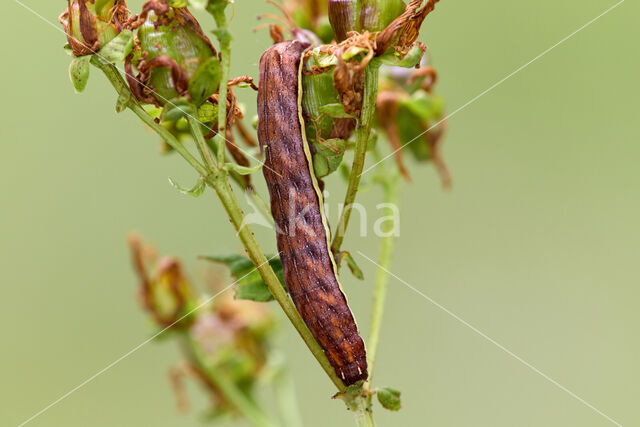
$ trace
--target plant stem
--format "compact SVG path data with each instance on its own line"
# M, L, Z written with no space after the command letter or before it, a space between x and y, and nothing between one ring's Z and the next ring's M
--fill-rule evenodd
M212 382L215 387L233 406L240 414L256 427L275 427L276 425L265 415L263 411L244 395L227 375L220 370L210 367L203 356L197 344L187 332L186 334L180 334L183 339L185 353L190 362L196 365L202 372L206 374L208 380Z
M374 59L367 66L365 70L363 104L359 121L356 130L356 138L353 163L350 174L348 186L343 207L331 248L335 255L339 252L349 223L352 207L356 197L365 161L367 148L371 132L375 111L378 87L378 83L379 63Z
M346 405L354 414L357 427L375 427L375 422L371 408L372 404L372 395L363 385L363 388L358 395L346 400Z
M388 269L391 261L391 257L395 238L393 231L395 227L393 211L387 206L387 218L391 221L387 230L382 230L385 235L381 237L379 258L378 262L381 267L378 268L376 274L370 331L367 346L369 377L368 381L371 382L374 370L382 322L387 291L388 279ZM391 178L381 182L384 193L384 201L388 204L393 204L397 203L398 175L393 174Z
M217 172L219 171L212 153L206 141L202 132L201 124L199 120L191 115L188 115L187 118L189 124L198 150L208 169L213 172ZM221 164L218 165L222 166Z
M172 134L163 127L155 122L140 105L133 95L117 69L111 64L105 62L94 56L92 62L102 70L119 95L130 96L130 100L127 105L139 118L153 130L181 155L185 158L190 165L204 178L206 183L217 193L250 258L254 264L273 295L313 355L320 364L339 391L344 391L346 387L329 362L324 352L307 327L267 260L245 219L237 200L231 188L226 174L213 174L192 155Z
M130 91L128 86L115 66L101 59L98 55L94 55L91 60L91 63L101 70L116 90L119 95L128 97L127 107L133 111L139 118L153 130L177 152L200 174L204 176L208 174L207 168L198 161L168 130L156 123L150 115L144 110Z
M210 177L206 180L216 191L249 257L257 268L261 276L275 298L312 353L340 392L347 388L330 364L324 352L311 333L268 262L249 226L244 223L244 216L232 191L227 181Z
M210 6L209 10L216 22L217 28L215 33L220 43L221 65L221 75L218 99L218 131L215 137L218 149L218 163L221 167L225 161L225 143L227 110L226 106L228 87L229 72L230 66L231 36L228 30L225 9L226 4L222 5Z

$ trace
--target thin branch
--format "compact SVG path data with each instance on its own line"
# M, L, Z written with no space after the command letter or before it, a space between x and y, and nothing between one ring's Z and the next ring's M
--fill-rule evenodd
M349 222L353 205L357 194L366 157L366 152L371 132L374 117L378 87L379 62L373 59L367 66L365 70L365 74L363 104L360 118L356 130L356 139L354 153L354 158L342 212L331 247L334 254L339 252L344 239Z

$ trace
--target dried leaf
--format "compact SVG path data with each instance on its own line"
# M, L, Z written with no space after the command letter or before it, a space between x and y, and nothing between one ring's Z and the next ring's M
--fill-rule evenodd
M440 0L428 0L422 8L420 6L424 0L411 0L407 6L404 13L394 20L383 30L378 35L376 41L376 54L381 55L391 47L398 51L406 51L415 41L419 35L419 31L423 21L430 12L434 10L436 3Z

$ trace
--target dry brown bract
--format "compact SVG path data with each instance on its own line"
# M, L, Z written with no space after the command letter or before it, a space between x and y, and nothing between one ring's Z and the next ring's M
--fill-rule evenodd
M404 13L394 20L383 30L378 35L376 42L376 54L381 55L388 49L393 46L396 51L402 52L406 52L417 39L421 25L424 20L429 13L434 10L436 3L440 0L428 0L424 6L420 7L424 0L411 0Z
M375 48L375 37L370 33L365 31L363 34L355 33L350 33L348 38L337 46L335 53L338 63L334 71L334 86L338 92L346 113L354 115L356 117L360 116L363 101L364 83L364 72L366 67L374 56ZM358 60L358 56L348 60L344 60L344 54L351 49L357 49L360 48L366 49L366 55Z
M403 158L402 145L396 121L399 107L399 102L403 94L392 91L383 91L378 94L376 105L377 118L392 147L395 160L400 173L407 182L411 182L410 174L405 166Z
M64 30L67 35L67 39L74 55L79 56L91 55L95 53L100 49L99 36L97 29L96 17L89 11L86 5L86 0L79 0L72 3L71 0L67 0L68 5L68 9L61 14L58 20L63 26ZM118 33L124 29L129 18L129 12L126 6L126 0L116 0L110 11L108 22L112 24ZM84 41L77 39L73 34L74 30L73 25L74 19L70 19L72 14L78 14L79 19L80 33Z

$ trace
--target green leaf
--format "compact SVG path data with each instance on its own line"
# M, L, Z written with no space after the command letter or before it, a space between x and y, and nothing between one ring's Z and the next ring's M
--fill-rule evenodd
M273 300L273 296L251 260L241 255L233 254L235 255L217 256L205 256L200 258L210 261L227 265L231 269L231 274L236 281L237 288L236 299L250 300L258 302L267 302ZM270 258L269 263L282 284L284 283L282 262L279 257Z
M75 57L72 50L70 45L68 43L66 44L65 44L63 48L66 54L70 56L75 58Z
M368 51L368 49L363 47L353 46L349 48L342 54L342 59L346 61L347 61L359 55L360 54L366 54Z
M377 396L378 400L382 406L386 409L393 411L397 411L401 409L401 400L400 398L401 392L395 389L387 387L383 387L377 391Z
M260 163L253 167L247 167L243 166L233 163L226 163L223 167L224 170L229 171L234 171L241 175L248 175L252 174L261 170L264 164Z
M343 259L347 264L351 272L356 278L360 280L364 280L364 274L348 251L342 251L338 256L338 263L339 265Z
M341 103L333 103L331 104L326 104L319 107L319 112L327 115L333 118L354 118L354 116L345 112L344 105Z
M421 48L417 46L413 46L405 56L403 57L398 53L394 51L391 51L380 56L379 59L383 64L393 66L397 66L405 68L412 68L419 64L421 60L424 53Z
M191 1L183 0L168 0L168 2L169 6L178 8L187 7Z
M185 98L174 98L166 103L165 107L162 112L161 117L160 117L162 121L175 121L183 117L196 115L196 112L192 104Z
M169 177L170 184L180 192L183 194L188 195L195 197L198 197L202 195L206 187L204 179L200 177L195 185L191 189L187 189L182 187Z
M402 100L401 104L406 107L422 121L427 122L439 116L442 106L439 98L432 96L421 90L410 97Z
M318 66L322 68L326 68L337 65L338 61L338 59L335 55L322 53L317 55L316 58Z
M69 75L75 90L77 93L81 93L85 89L88 82L90 71L90 62L91 56L81 56L83 57L74 58L71 63L69 69Z
M273 296L270 291L266 285L263 281L255 281L238 287L236 293L235 298L239 300L248 300L258 302L267 302L273 300Z
M129 30L125 29L102 48L99 52L100 57L109 62L114 63L123 62L127 56L131 53L133 46L133 33Z
M94 6L94 7L96 14L105 19L107 19L109 15L110 10L113 8L114 4L114 0L96 0Z
M346 143L341 139L328 139L314 144L316 151L313 157L314 172L318 178L322 178L337 170L341 163L344 155Z
M219 86L221 73L220 68L220 63L218 57L211 57L204 61L203 61L192 78L189 83L189 94L191 95L192 101L195 105L200 105L214 93L215 93Z
M131 100L132 96L131 92L127 91L123 91L118 97L116 104L116 112L119 113L123 111L128 107L129 103Z

